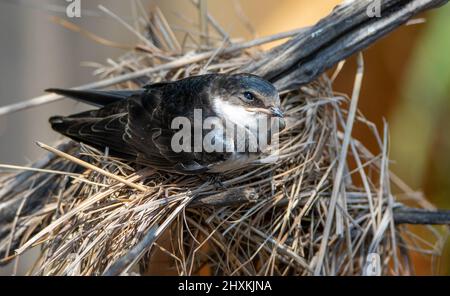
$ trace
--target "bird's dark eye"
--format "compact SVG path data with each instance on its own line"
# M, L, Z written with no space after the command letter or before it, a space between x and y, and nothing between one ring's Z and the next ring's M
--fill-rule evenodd
M255 97L251 92L244 92L243 94L246 101L250 102L254 101Z

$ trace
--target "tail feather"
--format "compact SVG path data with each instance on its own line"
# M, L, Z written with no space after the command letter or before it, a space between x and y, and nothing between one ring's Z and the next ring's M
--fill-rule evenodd
M45 91L50 92L62 95L94 106L103 107L110 104L125 100L130 97L134 95L138 95L142 94L145 90L144 89L132 90L107 90L103 91L97 90L80 90L68 89L50 88Z

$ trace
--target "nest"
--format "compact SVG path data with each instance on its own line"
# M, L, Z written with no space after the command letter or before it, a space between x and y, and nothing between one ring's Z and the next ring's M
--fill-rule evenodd
M419 235L406 226L395 223L393 214L400 200L416 207L431 208L424 198L411 190L397 177L389 171L387 128L382 135L356 108L363 70L361 66L356 75L354 92L351 98L332 90L332 79L324 75L312 83L281 94L282 104L287 120L287 128L279 134L278 160L274 163L261 163L220 176L220 184L209 175L187 176L167 173L125 162L86 145L66 141L53 148L41 145L51 152L29 168L23 168L21 172L5 174L0 178L0 257L3 263L14 261L31 248L39 246L39 256L29 274L45 275L157 274L168 273L183 275L205 274L222 275L362 275L375 268L382 274L409 274L414 273L409 251L438 255L444 238L435 228L429 226ZM118 75L138 73L135 78L119 87L134 88L149 82L173 80L193 75L216 72L227 73L235 72L263 54L257 47L230 45L230 40L210 38L206 46L187 41L180 46L161 14L157 11L151 15L147 41L108 65L98 66L95 73L104 80ZM379 145L378 151L371 152L359 141L350 135L355 124L367 126L367 138L374 137ZM190 46L195 46L195 54L185 53ZM165 264L157 260L165 256Z

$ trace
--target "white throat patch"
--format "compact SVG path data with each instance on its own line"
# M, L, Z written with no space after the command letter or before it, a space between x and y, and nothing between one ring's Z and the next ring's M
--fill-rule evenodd
M239 126L243 126L248 128L252 133L256 135L257 133L258 118L260 115L253 112L248 111L242 106L234 105L220 99L216 98L213 104L215 110L217 114L221 116L226 120L228 120L233 123Z

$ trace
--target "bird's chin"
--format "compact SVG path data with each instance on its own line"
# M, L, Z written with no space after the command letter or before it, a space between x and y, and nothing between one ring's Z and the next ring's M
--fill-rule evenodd
M236 105L217 98L214 102L214 108L217 114L224 119L232 122L239 125L244 125L247 120L255 118L258 114L255 112L251 112L244 107L240 105Z

